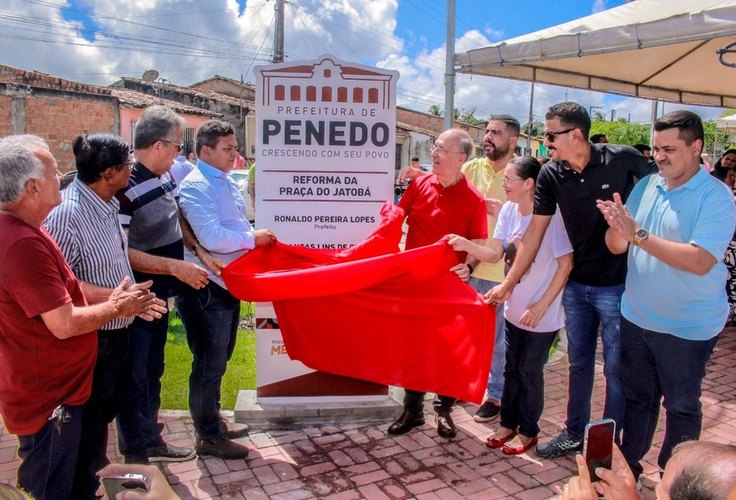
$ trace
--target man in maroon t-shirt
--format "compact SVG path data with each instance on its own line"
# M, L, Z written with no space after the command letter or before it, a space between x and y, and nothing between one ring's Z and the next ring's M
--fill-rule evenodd
M461 172L461 167L470 156L472 149L472 141L468 133L460 129L449 129L438 136L432 151L432 174L418 177L411 183L398 205L406 213L408 229L406 241L406 250L435 243L449 233L461 235L479 244L484 244L487 234L486 204L483 197L465 178ZM424 393L406 388L403 414L387 429L390 435L404 434L413 428L424 424L423 401ZM456 427L450 416L455 400L448 396L438 395L434 405L437 416L438 435L450 439L456 435ZM458 264L449 269L461 279L467 281L477 260L462 252L457 252ZM421 364L427 360L415 360Z
M127 277L111 294L106 302L88 306L80 286L56 244L41 224L53 207L61 203L59 170L44 141L34 136L16 136L0 140L0 232L3 236L0 240L0 410L7 429L18 436L21 465L18 472L18 486L38 499L66 499L70 497L81 427L81 407L89 396L97 346L96 329L112 319L143 314L155 315L153 294L148 291L149 283L132 285Z

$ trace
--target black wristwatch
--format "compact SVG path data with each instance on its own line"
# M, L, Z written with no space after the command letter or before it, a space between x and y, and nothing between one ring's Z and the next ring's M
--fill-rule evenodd
M469 273L471 276L474 270L474 267L471 265L467 263L464 264L468 267Z

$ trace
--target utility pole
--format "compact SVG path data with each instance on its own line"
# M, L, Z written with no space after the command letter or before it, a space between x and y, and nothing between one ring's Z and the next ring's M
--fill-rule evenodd
M527 142L526 148L531 156L531 140L532 130L533 112L534 90L535 83L533 81L531 84L531 90L529 110L528 119Z
M447 16L446 39L446 46L445 95L445 105L444 130L451 128L454 123L454 101L455 79L454 61L455 41L455 0L447 0Z
M285 0L275 0L275 4L274 8L275 12L275 32L272 64L284 62L284 6Z

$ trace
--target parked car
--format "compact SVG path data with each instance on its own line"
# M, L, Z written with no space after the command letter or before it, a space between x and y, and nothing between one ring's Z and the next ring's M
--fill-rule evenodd
M60 189L64 189L73 181L77 174L77 172L78 171L74 170L63 174L62 178L60 182Z
M247 188L247 184L249 169L234 169L228 174L237 186L244 200L246 207L246 218L252 223L255 219L255 214Z

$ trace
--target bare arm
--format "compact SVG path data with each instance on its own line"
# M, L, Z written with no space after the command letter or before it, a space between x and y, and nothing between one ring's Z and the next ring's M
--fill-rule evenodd
M659 260L676 269L700 275L708 273L719 260L704 248L688 243L671 241L651 233L648 238L640 243L640 248ZM608 222L609 228L606 233L606 243L612 253L623 253L633 238L638 225L633 216L623 204L619 194L615 192L613 201L598 201L597 206Z
M110 294L109 298L104 302L88 306L75 306L70 302L50 311L40 314L44 323L54 336L60 339L65 339L84 334L97 329L112 319L129 317L150 312L156 303L155 295L149 292L152 281L137 285L131 285L130 278L126 277Z
M493 239L488 247L482 239L482 243L476 243L477 239L472 241L457 235L451 235L448 244L452 246L455 251L463 251L468 253L468 255L474 257L476 261L492 263L498 262L502 257L504 252L503 247L503 240Z
M499 303L506 301L516 285L527 272L535 259L546 230L550 223L552 216L546 216L534 214L528 228L519 244L514 262L506 277L502 283L491 290L487 296L490 302Z
M92 284L84 281L80 281L80 286L89 304L96 304L108 301L113 289Z
M249 195L250 199L251 206L255 211L255 182L248 181L247 187L247 191Z
M207 271L197 265L181 260L152 255L133 248L128 248L128 255L132 269L142 272L153 274L171 275L186 283L194 288L203 288L208 282Z
M184 245L188 249L199 259L202 264L214 274L220 276L222 270L225 266L224 262L214 256L205 248L200 245L190 225L184 216L181 210L178 210L178 216L182 233Z
M474 267L478 263L477 259L470 255L468 255L465 262L454 266L450 268L450 271L455 273L462 281L466 281L470 278L471 274L469 265ZM481 246L485 243L485 239L473 239L470 243Z
M557 268L546 290L538 302L529 305L520 318L520 323L525 326L536 327L539 322L552 303L562 290L566 283L573 266L573 254L569 253L557 258Z

